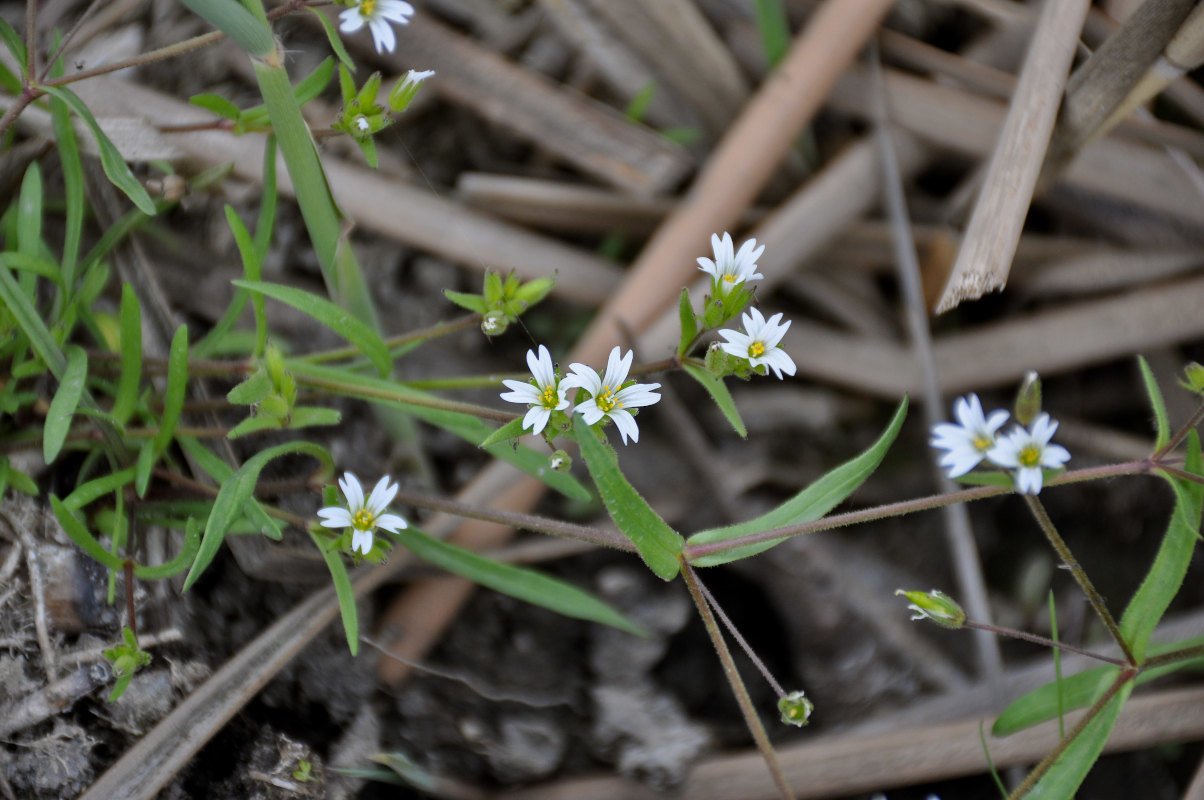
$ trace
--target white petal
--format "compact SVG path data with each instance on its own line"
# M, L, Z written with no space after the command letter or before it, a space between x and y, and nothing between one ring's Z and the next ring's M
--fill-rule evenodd
M339 16L341 21L340 26L340 32L349 34L354 33L363 27L365 21L358 8L348 8L341 12Z
M569 368L573 374L562 381L562 385L569 389L574 387L583 389L592 395L596 395L601 390L602 384L597 371L587 365L580 363L572 363Z
M657 403L660 399L660 395L653 390L660 388L660 383L654 384L634 384L616 393L615 398L619 408L630 407L642 407Z
M371 551L373 540L373 535L371 531L364 531L357 529L353 532L352 545L352 550L361 552L366 555Z
M581 414L586 424L592 426L601 420L606 415L597 406L595 402L592 398L576 406L575 411Z
M333 528L342 528L352 526L352 517L348 510L342 507L327 507L318 510L317 515L324 520L320 524L323 526Z
M724 343L720 345L723 350L733 356L738 358L749 359L749 354L748 352L751 341L741 342L734 342Z
M1039 494L1042 487L1042 481L1043 475L1040 468L1030 467L1022 467L1017 472L1015 478L1015 484L1018 492L1022 494L1030 494L1034 495Z
M639 431L638 426L633 416L628 412L621 409L617 409L610 412L608 416L612 419L616 427L619 431L624 444L626 445L629 437L634 442L638 442Z
M360 483L354 474L346 472L343 479L339 479L339 484L347 501L352 514L364 508L364 496Z
M541 393L537 388L529 383L512 380L507 379L503 381L504 385L511 389L511 391L502 393L499 398L508 402L524 404L535 404L541 402Z
M390 476L386 475L378 481L367 502L367 508L370 514L374 517L386 509L399 490L399 484L389 485Z
M769 350L763 359L769 368L773 370L779 379L783 378L781 372L793 376L796 372L796 367L792 359L785 351L775 346L773 349Z
M414 7L409 3L402 0L378 0L377 13L381 16L398 24L408 24L410 16L414 15L415 11Z
M408 523L402 517L392 514L384 514L376 522L377 526L390 532L396 532L408 528Z
M601 387L616 389L626 380L635 352L630 349L625 356L621 355L621 350L620 346L615 346L611 351L605 373L601 383Z
M538 435L548 423L550 416L550 411L543 406L535 405L530 408L524 417L522 427L524 429L531 428L532 434Z
M1043 451L1041 461L1042 466L1053 469L1061 468L1064 463L1071 459L1071 455L1067 449L1059 445L1053 444L1048 444Z

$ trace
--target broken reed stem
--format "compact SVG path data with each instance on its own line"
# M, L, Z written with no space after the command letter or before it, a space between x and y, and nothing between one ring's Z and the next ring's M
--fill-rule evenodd
M1017 82L1016 89L954 267L935 309L939 314L952 309L963 301L974 299L1005 285L1053 129L1062 92L1090 0L1046 1Z
M795 799L788 784L769 739L744 685L703 592L696 574L689 565L682 563L682 575L722 664L726 678L731 686L747 725L772 775L774 782L783 798Z

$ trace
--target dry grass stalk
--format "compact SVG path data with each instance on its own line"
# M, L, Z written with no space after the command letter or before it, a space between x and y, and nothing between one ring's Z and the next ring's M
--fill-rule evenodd
M954 269L935 308L938 313L950 310L963 301L976 298L1005 285L1055 119L1061 92L1089 4L1088 0L1065 0L1046 3L1036 28L996 149L986 172L983 189L972 213Z

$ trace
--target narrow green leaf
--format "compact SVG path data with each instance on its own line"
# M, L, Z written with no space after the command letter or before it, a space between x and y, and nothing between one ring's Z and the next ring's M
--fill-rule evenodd
M877 467L897 435L906 416L908 401L906 396L899 405L890 423L875 443L860 455L832 470L775 509L755 519L733 525L702 531L688 538L688 543L692 545L724 541L789 525L820 519L859 487ZM693 566L703 567L721 564L758 554L782 542L784 538L743 546L702 557L692 562Z
M44 428L43 441L43 452L46 463L53 463L60 451L70 430L72 421L83 394L87 373L87 354L78 346L70 346L67 350L67 365L61 382L50 404Z
M83 221L86 208L82 157L72 124L69 107L57 98L51 98L50 105L53 126L63 179L66 209L65 214L65 228L63 237L61 271L63 283L70 293L75 281L81 243Z
M681 330L678 357L684 357L693 343L698 333L697 318L693 310L688 288L684 288L679 298L679 319Z
M26 169L18 195L17 210L17 248L19 253L35 258L41 253L42 245L43 192L40 168L36 160Z
M1199 535L1204 497L1204 485L1160 472L1175 493L1175 504L1158 552L1149 570L1120 620L1121 633L1139 663L1143 661L1149 638L1183 583ZM1204 475L1198 432L1193 429L1188 435L1184 470L1194 475Z
M330 46L341 63L351 70L355 70L355 64L342 42L341 37L335 28L331 19L325 14L318 10L311 7L309 9L322 25L326 33Z
M783 6L780 0L754 0L754 7L757 24L768 64L772 68L778 64L789 49L790 39L789 22Z
M680 561L683 545L682 537L665 522L647 503L620 471L613 451L600 441L592 430L579 415L574 414L574 435L591 476L610 515L622 533L634 543L644 561L654 573L665 580L672 580L680 570Z
M519 417L501 426L480 443L480 447L487 448L498 443L505 442L522 436L524 431L523 424L523 418Z
M1144 357L1138 355L1138 362L1142 378L1155 419L1156 438L1154 446L1155 451L1159 450L1169 441L1170 427L1168 416L1162 394L1152 371Z
M232 206L226 205L225 209L226 219L235 239L243 265L247 281L258 282L262 274L262 259L250 234ZM251 299L256 330L256 346L253 354L258 357L264 353L268 334L265 304L262 293L252 292ZM231 281L237 287L247 290L236 281Z
M211 477L219 483L223 483L234 474L235 469L218 457L198 440L192 437L178 436L177 442L193 461ZM246 510L249 521L249 530L266 536L276 541L281 540L283 535L280 521L271 517L257 500L252 499L248 503ZM209 504L203 515L207 520L212 504ZM184 508L178 500L173 507ZM237 524L230 532L237 532Z
M144 497L149 484L150 474L157 459L153 440L145 440L139 452L135 466L135 491L139 498Z
M53 512L67 534L77 546L99 563L113 570L119 570L123 568L124 561L107 550L96 540L81 521L77 519L58 497L52 494L50 500Z
M1088 706L1098 694L1100 685L1105 685L1118 674L1115 667L1100 665L1061 679L1060 698L1058 682L1054 681L1032 690L1009 704L999 716L991 729L994 736L1004 737L1059 716L1059 701L1062 712L1067 712ZM1135 678L1137 686L1184 669L1199 670L1204 669L1204 657L1171 663L1144 670ZM1150 655L1158 655L1204 644L1204 635L1182 641L1150 647Z
M245 508L251 500L261 471L268 462L277 457L291 453L303 453L318 459L328 471L333 471L333 461L327 450L319 445L307 442L289 442L257 453L223 482L206 525L200 548L183 585L185 592L191 587L216 555L226 535L234 521L246 513Z
M188 101L191 104L207 110L223 118L233 121L238 120L241 112L238 106L223 96L211 93L201 93L190 97Z
M1102 752L1133 687L1133 681L1128 681L1100 712L1071 743L1050 768L1025 796L1025 800L1064 800L1073 796Z
M23 73L27 60L27 53L24 42L21 36L7 21L0 17L0 39L9 51Z
M103 132L90 111L79 97L64 87L55 87L42 85L41 89L64 102L84 121L91 131L99 148L102 167L110 182L124 193L146 215L153 216L157 213L155 205L142 185L136 179L118 150Z
M310 536L324 559L330 571L337 598L343 625L350 652L354 657L358 652L358 613L352 585L345 565L338 551L327 548L323 539L310 530Z
M199 548L200 540L200 531L199 524L194 517L189 517L185 525L185 537L180 551L176 557L159 565L140 565L135 567L134 572L136 577L146 580L155 580L168 578L180 573L187 569L193 561Z
M396 409L454 434L477 446L493 433L492 429L479 418L463 413L413 404L410 400L429 399L434 396L393 381L355 374L347 370L332 368L295 359L288 362L288 367L297 378L336 394L362 398L379 405ZM503 442L484 448L489 454L514 466L569 498L588 502L592 497L589 490L570 474L551 470L547 456L524 446L515 447Z
M494 562L477 554L435 539L413 528L406 528L395 534L404 546L421 558L450 572L497 591L570 617L607 625L638 635L646 635L640 627L596 597L574 586L531 569Z
M283 420L274 417L262 416L253 416L243 420L230 430L226 437L232 440L247 435L268 430L279 430L284 427Z
M184 5L224 33L239 46L258 59L264 59L275 52L277 46L270 27L262 17L263 3L249 3L244 5L236 0L183 0Z
M186 395L188 376L188 330L186 325L181 325L177 330L170 345L167 381L167 385L164 396L164 409L154 441L154 450L156 458L164 453L171 442L182 411Z
M64 286L63 279L59 265L43 257L30 255L18 252L10 252L0 255L6 265L12 269L30 273L47 279L62 287Z
M294 94L298 103L302 106L316 98L328 85L334 72L335 64L333 57L328 56L307 76L294 87ZM314 12L319 16L325 16Z
M341 420L341 413L334 409L320 407L298 406L293 409L287 428L294 429L319 426L330 426L339 424Z
M128 283L123 283L120 313L120 334L121 372L111 414L117 422L123 425L130 419L136 404L141 377L142 357L142 334L140 305L133 287Z
M254 237L255 251L257 255L257 262L261 264L265 257L274 232L278 202L276 159L277 148L275 135L269 135L265 139L261 184L260 206ZM262 276L246 274L247 280L258 280Z
M391 369L392 363L388 348L374 330L339 306L325 299L296 288L257 281L233 280L232 284L256 293L260 293L284 303L310 316L335 332L360 349L377 368L381 376L387 375Z
M135 476L135 469L132 467L97 478L80 485L62 501L64 507L73 512L83 508L101 497L117 490L133 481Z
M705 369L687 363L683 365L684 371L701 385L707 391L733 428L743 438L747 438L747 430L740 416L737 408L723 380L713 375Z
M12 467L11 463L6 456L0 455L0 497L8 487L34 497L40 495L36 482L26 474Z
M488 304L482 296L474 294L458 292L445 289L443 293L454 304L465 309L476 313L483 314L489 310Z
M14 96L20 93L22 87L21 80L4 63L0 63L0 89L9 94Z
M231 403L241 405L252 405L260 402L270 395L274 388L270 376L262 369L250 375L247 379L233 387L227 394L227 400Z

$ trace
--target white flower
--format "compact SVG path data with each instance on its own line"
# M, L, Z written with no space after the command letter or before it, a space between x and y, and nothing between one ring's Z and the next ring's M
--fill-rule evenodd
M745 333L724 329L717 332L728 341L720 345L724 351L738 358L747 359L753 368L764 365L773 371L776 377L782 379L782 372L793 376L796 371L796 366L788 354L778 346L791 323L779 324L783 315L779 312L766 320L758 309L752 308L741 316Z
M499 397L508 402L530 404L530 408L523 419L523 429L531 428L533 434L539 434L547 424L552 411L567 409L569 402L566 397L567 385L558 385L550 353L542 343L538 349L538 358L533 350L527 350L527 363L533 376L533 383L508 380L502 381L511 391L503 393Z
M761 274L756 272L756 261L765 249L764 245L757 247L755 239L749 239L742 244L738 252L733 253L733 242L729 233L725 232L721 238L716 234L712 234L711 242L714 254L714 260L703 257L696 258L700 269L710 274L718 286L720 291L725 294L737 286L747 281L764 278Z
M575 411L582 414L586 423L591 426L608 416L615 424L625 445L629 436L632 441L638 441L638 427L634 418L627 408L649 406L659 401L660 395L653 390L658 389L661 384L633 384L623 388L634 356L633 350L621 357L621 348L617 346L612 349L604 375L600 376L592 367L578 363L571 364L570 369L574 374L566 377L562 383L564 388L577 387L588 392L592 397L576 406Z
M340 13L340 32L347 34L356 33L367 23L372 35L378 53L385 51L392 53L397 42L391 24L405 25L415 12L414 6L403 0L358 0L357 5Z
M979 464L996 443L998 431L1006 422L1010 414L1004 410L993 411L989 417L985 417L980 401L976 394L972 393L955 401L954 413L959 424L941 423L933 426L930 444L934 448L948 451L937 462L947 470L948 478L956 478L967 473Z
M333 506L320 509L317 513L323 520L320 525L332 528L353 527L352 550L367 555L372 549L374 528L378 527L393 532L407 528L407 522L398 515L384 513L400 487L396 484L389 485L389 476L382 477L366 501L360 483L354 474L347 471L339 483L349 507Z
M1017 491L1022 494L1038 494L1042 488L1043 468L1060 469L1072 456L1063 446L1049 443L1059 424L1046 413L1042 413L1033 421L1031 430L1019 426L997 440L996 444L987 454L988 459L999 466L1016 470L1014 478Z
M389 95L389 105L395 111L402 111L407 107L417 93L422 83L436 73L432 70L418 71L411 69L406 74L403 79L395 84Z

